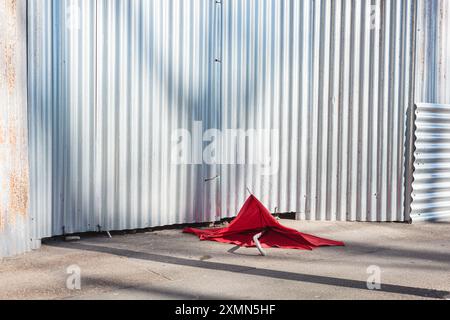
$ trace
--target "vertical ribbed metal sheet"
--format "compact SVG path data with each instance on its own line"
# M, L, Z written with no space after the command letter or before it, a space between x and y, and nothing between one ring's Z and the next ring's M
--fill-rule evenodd
M418 9L417 44L416 103L427 103L450 104L450 21L450 1L446 0L420 0Z
M411 207L411 216L413 221L426 220L438 221L450 219L450 105L436 104L418 104L416 109L415 154L413 192L413 201Z
M29 78L31 177L31 208L35 222L34 236L39 239L68 232L97 230L98 221L95 216L94 207L94 192L95 136L96 50L96 2L88 0L67 0L63 1L41 0L32 0L28 2L29 66Z
M281 138L271 146L271 154L279 157L279 173L264 177L255 166L223 166L221 176L221 202L223 214L235 214L243 201L248 187L273 211L299 213L299 218L317 220L404 221L404 156L406 111L412 105L415 1L346 1L223 0L223 4L222 127L252 129L277 129ZM375 12L379 12L379 28L371 28Z
M65 1L33 0L29 2L30 66L30 117L32 161L32 210L37 221L35 235L40 238L67 233L102 230L132 229L173 224L215 220L219 218L213 210L206 211L211 204L205 200L216 197L217 188L205 184L204 180L213 170L202 165L174 165L171 160L172 133L178 128L193 132L194 121L203 121L204 131L220 114L217 110L217 68L213 58L216 53L214 46L216 3L208 0L178 1L69 0Z
M90 231L97 230L98 221L95 216L94 202L95 179L96 125L96 34L96 1L83 0L53 1L52 13L55 18L52 33L53 50L52 65L52 84L54 88L52 93L53 117L53 128L51 142L53 150L52 155L53 169L52 190L53 196L51 200L53 215L53 234L59 234L63 232Z
M27 134L27 88L26 71L27 67L26 58L26 0L0 0L0 133L0 258L23 253L30 250L33 246L31 239L31 220L29 212L29 180Z
M98 32L97 73L98 80L97 107L96 199L95 211L98 215L101 225L109 229L126 229L217 220L216 212L212 210L205 211L205 199L211 195L204 181L209 171L202 165L186 164L178 165L172 161L173 133L180 129L194 133L195 121L203 121L203 131L219 113L215 95L214 28L215 1L205 0L184 1L142 0L130 1L104 0L98 2ZM193 150L194 154L202 150Z
M28 115L30 171L30 213L34 219L33 234L38 240L52 234L52 208L51 201L53 192L52 187L52 112L53 108L52 101L53 88L52 77L52 61L53 56L52 49L52 21L51 16L52 0L36 0L28 2L27 18L29 40L28 45L28 95L29 111Z
M415 0L365 1L225 0L150 0L30 0L29 31L30 140L32 181L31 205L36 238L74 232L140 228L180 223L211 221L235 215L246 197L248 187L273 211L298 213L301 219L379 221L404 221L404 157L406 111L412 102ZM279 160L279 172L265 177L256 166L174 165L171 161L172 134L177 128L195 132L195 121L203 121L202 132L211 129L273 129L280 133L279 139L269 144L268 153ZM375 12L380 12L380 27L371 28Z

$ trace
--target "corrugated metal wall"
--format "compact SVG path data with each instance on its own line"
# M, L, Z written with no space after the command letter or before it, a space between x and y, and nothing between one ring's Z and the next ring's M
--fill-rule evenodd
M31 185L30 192L30 212L35 222L33 232L37 239L41 239L46 235L51 234L52 208L51 202L52 196L52 136L52 101L53 97L52 70L53 56L51 38L52 29L51 10L51 0L36 0L34 1L27 1L28 5L27 15L28 23L28 71L29 135L30 181Z
M450 178L448 173L450 168L450 130L450 53L450 0L420 0L418 10L417 47L416 96L417 107L415 111L415 161L412 169L413 175L413 200L411 206L411 216L413 221L426 220L450 220L450 204L448 200L450 192Z
M171 161L172 132L176 129L194 130L194 121L209 122L221 113L216 111L217 69L214 61L215 9L214 1L143 1L82 0L70 1L30 0L29 30L30 34L30 83L32 166L32 187L33 211L38 221L37 238L66 233L102 230L132 229L172 224L217 220L214 210L205 211L209 203L205 199L216 197L216 190L203 182L212 170L202 165L173 165Z
M96 200L95 212L99 215L101 225L109 229L128 229L184 223L213 221L219 218L214 210L205 211L206 198L211 194L204 181L208 173L204 165L175 164L172 160L173 133L180 128L194 133L194 121L203 121L205 131L208 125L213 125L210 121L219 115L215 82L217 76L214 59L214 29L215 1L156 0L152 1L141 0L135 1L98 1L98 77L97 107Z
M415 155L412 210L411 215L413 221L424 220L433 220L437 221L446 219L450 219L450 109L450 105L426 104L418 104L416 111L416 130Z
M19 254L30 250L33 246L30 229L32 223L29 211L29 181L27 135L27 120L26 41L26 0L0 0L0 133L0 257Z
M415 1L376 1L212 0L136 1L116 0L30 0L29 30L31 163L32 176L32 213L37 222L36 237L102 229L129 229L178 223L209 221L235 215L247 194L247 186L273 210L299 213L299 218L325 220L403 221L405 116L412 99L414 21ZM280 133L280 139L269 144L269 154L279 161L279 172L266 177L254 166L173 165L170 158L173 130L182 128L194 132L196 120L203 122L203 129L274 129ZM375 25L377 12L379 12L379 28ZM220 179L204 181L218 174Z
M272 146L272 155L279 154L280 172L272 176L262 176L255 167L235 166L222 167L222 210L231 214L236 212L246 196L245 189L249 186L270 209L285 212L298 212L300 218L318 220L404 221L404 157L406 112L412 101L415 1L334 1L224 0L223 5L223 18L222 113L223 127L254 128L271 128L280 130L280 140Z
M29 79L31 184L31 210L36 221L35 238L41 238L61 234L65 226L71 231L76 230L83 231L96 230L98 223L93 211L94 195L94 171L96 143L95 138L96 50L96 2L87 0L71 1L34 0L28 1L29 51Z
M450 39L449 35L450 31L450 1L446 0L420 0L418 9L417 44L417 63L416 80L417 84L416 95L416 103L424 103L450 104Z

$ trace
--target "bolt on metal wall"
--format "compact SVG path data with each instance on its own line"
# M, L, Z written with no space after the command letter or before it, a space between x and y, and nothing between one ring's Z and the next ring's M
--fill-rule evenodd
M26 46L26 1L6 0L0 0L0 133L0 257L15 255L28 251L34 246L31 240L31 220L29 212L29 182L27 132L27 115Z

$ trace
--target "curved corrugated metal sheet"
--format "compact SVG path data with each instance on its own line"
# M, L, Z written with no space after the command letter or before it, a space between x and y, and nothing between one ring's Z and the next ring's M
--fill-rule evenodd
M423 220L446 220L450 219L450 105L426 104L418 104L416 112L416 132L414 174L412 211L411 216L414 221Z
M36 237L102 229L130 229L179 223L210 221L235 215L245 198L247 186L273 210L299 213L300 218L323 220L403 221L405 114L412 101L414 17L416 1L374 1L363 1L227 0L126 1L116 0L31 0L29 21L30 49L30 120L32 187L32 213L36 221ZM281 138L269 145L269 154L280 159L277 175L263 176L257 167L244 166L172 165L170 159L173 130L181 128L195 132L194 120L203 121L203 129L275 129ZM379 11L379 28L371 24ZM218 175L220 179L205 181Z

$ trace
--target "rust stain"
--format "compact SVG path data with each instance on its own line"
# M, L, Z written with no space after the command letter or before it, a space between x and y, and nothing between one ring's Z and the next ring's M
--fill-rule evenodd
M6 211L4 207L2 205L0 201L0 232L3 231L4 231L6 224L5 222L6 218Z
M6 225L7 215L7 211L3 201L0 201L0 231L2 231L5 229ZM0 187L3 190L7 190L8 187L6 182L5 180L7 179L2 179Z
M17 0L7 0L6 3L7 13L12 16L16 16L17 8Z
M8 133L7 135L9 139L9 144L13 147L15 147L17 144L17 127L15 121L10 121L12 122L12 126L11 123L8 129Z
M4 21L5 30L0 35L0 53L3 63L0 69L0 78L3 91L6 95L2 95L1 100L3 104L0 107L4 109L4 118L0 120L0 144L2 147L0 154L2 166L0 188L0 193L4 195L4 200L0 200L0 232L4 230L9 225L14 225L20 216L25 216L28 214L29 202L29 177L27 151L26 124L24 107L15 103L16 99L8 99L8 95L12 97L19 94L17 86L17 44L19 40L18 33L17 0L0 0L0 5L3 6L2 12L7 14L1 17Z
M16 52L17 30L17 0L8 0L5 2L6 10L6 15L7 31L5 36L6 40L3 47L5 62L4 70L5 74L5 79L9 94L13 94L13 92L16 86L16 75L15 58Z
M5 142L5 134L4 130L1 119L0 121L0 145L4 144Z
M13 171L10 176L9 183L10 194L9 195L9 204L8 208L10 212L24 216L28 214L28 193L29 183L28 174L24 172L19 172Z
M9 93L11 93L14 91L16 83L16 70L14 60L15 52L15 48L14 44L10 43L12 44L6 44L4 48L5 64L6 81Z

